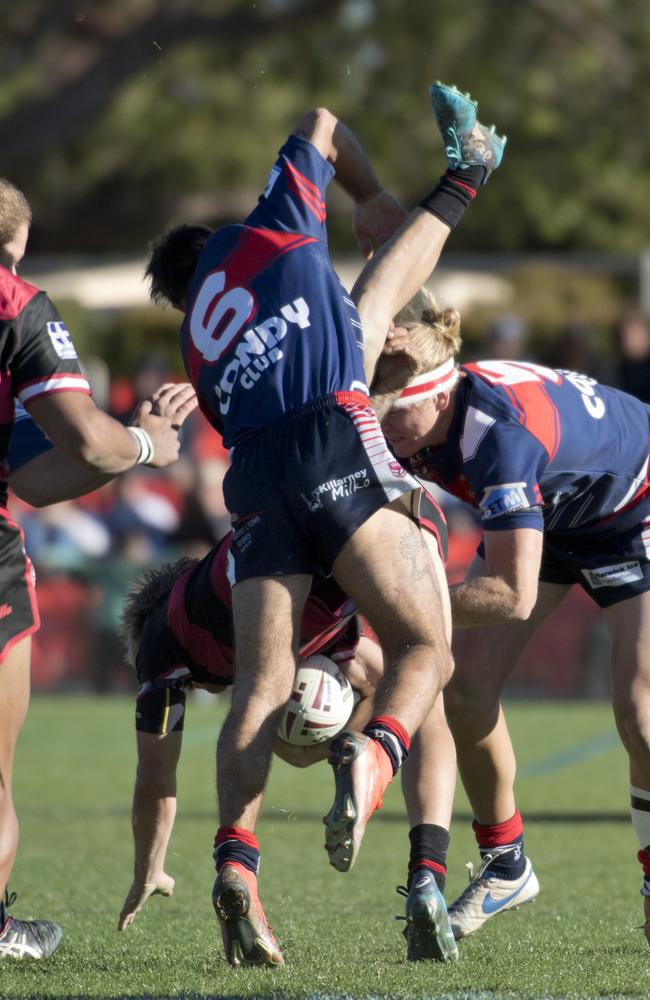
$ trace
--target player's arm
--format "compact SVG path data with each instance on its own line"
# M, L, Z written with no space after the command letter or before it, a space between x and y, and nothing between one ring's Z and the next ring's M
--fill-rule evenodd
M535 528L519 527L511 530L486 531L484 535L485 555L485 570L479 575L470 575L466 581L450 588L453 623L455 627L468 627L486 624L525 621L530 615L536 602L544 532Z
M128 429L97 407L91 397L84 393L64 391L37 398L25 404L30 413L62 453L78 461L95 472L114 475L131 468L144 458L140 444ZM145 463L158 467L170 465L177 459L179 450L178 435L168 418L157 416L150 412L143 415L140 426L149 436L153 445L153 456Z
M471 457L464 461L457 474L462 474L477 503L484 529L482 544L484 551L473 563L466 581L450 588L453 623L455 628L528 620L536 602L543 544L544 519L542 510L543 500L539 484L549 460L547 448L515 418L481 410L477 402L466 414L463 426L464 440L478 440Z
M351 292L362 322L364 337L364 364L368 385L372 382L378 358L384 346L392 319L410 300L430 276L436 265L451 229L437 217L424 209L417 208L364 267Z
M104 485L113 478L113 474L99 472L51 446L51 442L41 433L30 418L24 418L14 428L9 456L9 484L16 495L33 506L40 507L70 499L86 494ZM176 385L164 384L154 395L151 401L157 414L170 420L173 428L178 429L196 406L196 398L193 388L187 384ZM42 440L24 445L30 449L31 458L22 462L21 446L24 435L32 435L39 434ZM142 403L137 409L132 420L132 425L138 427L149 412L148 404Z
M348 721L345 728L361 732L372 716L374 707L374 698L377 686L383 674L383 659L380 647L367 637L363 636L359 639L353 659L339 665L342 672L346 674L351 685L358 696L358 700ZM312 746L300 747L291 745L276 736L274 743L274 752L276 756L295 767L307 767L329 757L329 740Z
M52 447L33 457L16 468L12 468L8 477L9 484L14 493L24 501L34 507L41 507L67 500L92 492L110 481L114 476L98 473L73 459Z
M81 371L72 340L53 304L43 292L31 296L14 322L16 349L10 364L13 397L17 398L59 450L97 472L115 474L125 470L140 462L160 467L171 464L178 456L179 444L177 434L168 418L157 416L151 411L143 414L141 428L129 430L98 408L92 399L88 382Z
M138 731L137 736L138 761L132 808L132 828L134 843L134 870L133 881L119 916L118 929L123 930L132 922L148 898L153 894L172 895L175 883L173 878L165 872L165 860L176 812L176 772L181 749L182 731L173 731L164 735Z
M338 183L355 202L354 227L356 238L364 257L368 259L372 256L373 248L381 245L393 234L408 214L395 198L383 189L372 166L359 142L350 129L325 108L318 108L305 115L296 126L293 133L309 140L335 169L335 176Z

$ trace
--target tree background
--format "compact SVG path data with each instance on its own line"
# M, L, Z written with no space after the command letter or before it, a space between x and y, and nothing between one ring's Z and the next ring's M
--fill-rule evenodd
M179 314L146 306L124 310L114 279L102 308L87 305L71 280L52 289L59 267L68 281L73 257L92 272L96 258L126 258L139 286L141 263L151 239L171 224L190 220L215 225L243 218L263 188L276 151L303 112L318 105L330 108L358 134L385 185L409 207L417 203L446 167L441 142L430 114L427 90L432 79L454 82L479 100L481 118L509 136L504 162L451 238L432 284L445 302L461 305L465 358L486 357L491 325L508 310L525 330L525 357L604 376L616 371L616 348L610 333L627 297L639 296L638 264L650 233L647 119L650 106L650 3L646 0L21 0L0 0L3 86L0 92L0 173L25 190L35 214L24 274L41 277L71 331L99 402L128 420L143 364L183 377L178 348ZM95 642L102 686L115 648L107 620L128 577L127 562L145 565L168 557L165 546L188 545L203 524L222 525L214 462L202 459L168 473L188 533L152 540L153 530L128 533L146 493L129 490L129 477L119 477L112 500L101 499L111 539L106 560L79 555L80 530L68 507L48 526L43 512L26 539L46 539L45 553L38 565L42 601L48 562L58 571L63 560L78 559L88 581L105 575ZM604 661L596 634L593 655L545 654L544 667L565 678L581 671L583 689L603 691ZM327 205L330 240L335 262L355 255L348 198L333 184ZM551 628L562 637L587 620L584 606L568 604L568 618ZM62 589L58 579L51 580L49 629L61 629ZM499 299L460 298L460 284L473 293L481 283L499 288ZM476 544L457 519L450 533L468 558ZM41 667L55 664L55 636L44 628ZM459 280L447 298L438 284L446 275ZM462 577L465 556L457 554L453 572ZM69 637L79 634L79 611ZM79 667L89 677L86 651ZM560 653L577 649L570 638ZM596 673L583 665L598 660Z
M242 217L261 191L275 151L302 112L319 104L329 107L357 132L386 185L410 206L429 189L443 166L441 145L430 120L426 89L432 78L456 83L479 99L481 118L509 134L509 147L497 181L482 192L480 211L471 212L452 241L452 250L515 251L546 249L636 252L648 239L650 216L646 122L650 108L650 6L646 0L390 0L135 0L27 0L5 3L0 53L3 69L0 134L4 173L28 194L35 214L31 254L143 252L153 234L179 219L218 223ZM349 207L343 197L334 199L330 215L334 238L350 250Z

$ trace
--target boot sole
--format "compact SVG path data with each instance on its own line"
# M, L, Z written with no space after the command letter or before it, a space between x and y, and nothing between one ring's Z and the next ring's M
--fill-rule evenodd
M439 907L433 907L424 900L414 903L412 914L407 919L407 927L405 931L407 942L407 957L409 961L432 960L443 962L450 961L455 961L460 957L449 925L449 933L453 942L449 944L445 943L444 925L448 922Z
M217 916L227 927L230 940L227 958L229 963L236 968L247 965L258 965L277 966L283 964L283 960L269 943L265 942L258 934L248 916L250 901L246 892L227 886L213 902Z

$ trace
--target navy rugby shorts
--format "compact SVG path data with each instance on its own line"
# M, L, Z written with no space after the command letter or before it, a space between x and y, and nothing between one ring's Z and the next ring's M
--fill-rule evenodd
M33 567L25 552L22 531L13 521L5 508L0 507L0 662L6 657L16 643L37 630L40 623L35 592L35 580Z
M650 590L650 497L639 504L639 520L637 524L619 534L612 530L614 518L604 523L601 531L596 527L591 531L572 535L545 531L539 578L540 582L568 585L579 584L602 609ZM476 553L484 559L485 551L482 541Z
M339 392L309 403L245 438L236 448L224 482L224 497L233 522L231 577L234 583L253 577L319 573L328 575L339 552L354 532L380 508L420 487L416 480L409 475L390 452L366 395Z
M597 534L585 536L579 539L563 539L551 533L545 536L540 577L541 581L555 583L579 583L602 609L650 590L650 503L645 500L638 524L619 534L602 537Z

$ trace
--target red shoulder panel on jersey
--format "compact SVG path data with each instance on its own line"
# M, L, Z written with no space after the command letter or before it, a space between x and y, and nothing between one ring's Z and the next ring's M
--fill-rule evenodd
M471 362L462 366L472 372L489 385L501 389L505 394L513 407L521 424L543 445L551 461L556 454L560 444L561 436L560 418L557 408L549 396L541 379L531 381L525 380L510 383L499 378L491 378L481 367L480 363ZM529 365L507 362L511 367L526 370Z
M525 383L513 386L502 386L514 406L518 412L521 423L543 446L549 455L549 461L553 459L559 447L561 435L559 415L557 408L550 398L544 386L537 383Z
M0 320L14 320L25 306L40 290L36 287L26 282L5 268L0 266Z

